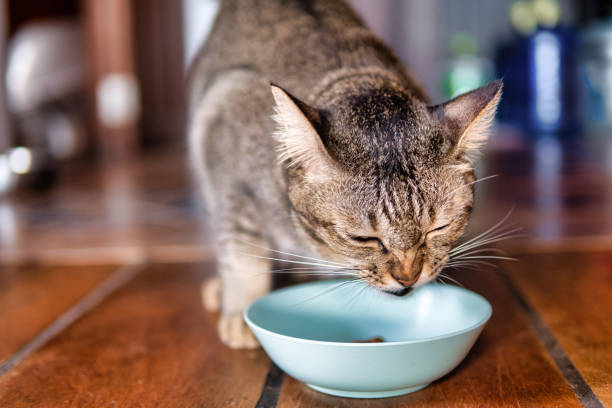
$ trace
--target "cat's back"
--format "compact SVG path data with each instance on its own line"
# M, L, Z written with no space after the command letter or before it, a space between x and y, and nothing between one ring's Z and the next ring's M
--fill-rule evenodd
M341 0L221 0L219 11L209 38L191 69L189 85L192 100L202 93L208 83L225 70L240 67L258 72L270 81L279 84L304 100L308 100L313 90L328 73L340 70L377 66L408 80L407 75L402 65L392 52L372 33L366 28L351 7Z

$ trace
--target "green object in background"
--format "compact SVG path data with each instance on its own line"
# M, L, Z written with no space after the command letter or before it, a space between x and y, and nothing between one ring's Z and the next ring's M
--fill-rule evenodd
M435 284L427 284L408 296L400 298L382 294L371 288L362 293L362 283L350 283L344 287L333 288L344 281L333 280L298 285L275 291L251 304L244 313L245 320L269 356L282 370L316 390L333 395L358 398L375 398L395 396L417 391L454 369L467 355L492 313L491 304L480 295L459 287ZM354 343L371 338L382 337L383 343Z
M457 32L452 37L450 43L450 48L451 52L455 57L445 75L443 81L443 90L446 97L452 98L481 86L485 84L492 79L492 63L486 59L476 56L477 52L477 43L475 38L468 33L462 32Z
M463 32L457 32L453 34L450 43L450 49L453 55L458 56L470 55L471 56L476 55L477 51L477 43L475 39L471 34Z
M460 57L455 60L444 78L444 91L447 97L453 98L461 94L477 88L487 83L489 78L485 71L484 63L480 58L474 57Z

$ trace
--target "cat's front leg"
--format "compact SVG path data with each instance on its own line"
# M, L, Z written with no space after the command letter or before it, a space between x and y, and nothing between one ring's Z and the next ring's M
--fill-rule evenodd
M270 275L271 261L264 258L269 256L269 252L261 247L268 246L265 241L248 237L243 240L237 235L219 243L219 269L221 289L220 294L221 313L218 324L218 333L222 342L232 348L254 348L258 346L257 341L243 319L243 310L253 301L269 292L271 283Z

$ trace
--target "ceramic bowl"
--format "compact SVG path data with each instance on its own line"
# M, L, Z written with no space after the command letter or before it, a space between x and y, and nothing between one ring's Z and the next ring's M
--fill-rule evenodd
M244 312L245 320L271 359L285 372L318 391L336 396L363 398L376 398L400 395L417 391L453 370L467 355L492 313L491 304L481 296L463 288L438 284L427 284L405 297L397 297L379 292L373 289L344 281L333 280L302 284L275 291L252 303ZM365 340L378 337L385 341L377 343L355 343L356 340Z

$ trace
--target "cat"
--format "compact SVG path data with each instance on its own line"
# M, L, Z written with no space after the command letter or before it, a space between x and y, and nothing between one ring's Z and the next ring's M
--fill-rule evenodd
M376 288L399 296L434 279L449 258L448 251L462 233L473 208L474 159L485 143L501 96L502 82L498 80L439 105L431 105L419 83L388 47L364 26L363 22L344 0L222 0L211 33L191 68L188 80L189 117L188 134L190 158L203 190L216 236L219 277L204 287L205 303L209 309L221 308L217 334L231 348L256 348L257 342L241 318L247 304L270 291L271 258L283 258L283 252L296 254L307 266L354 275Z

